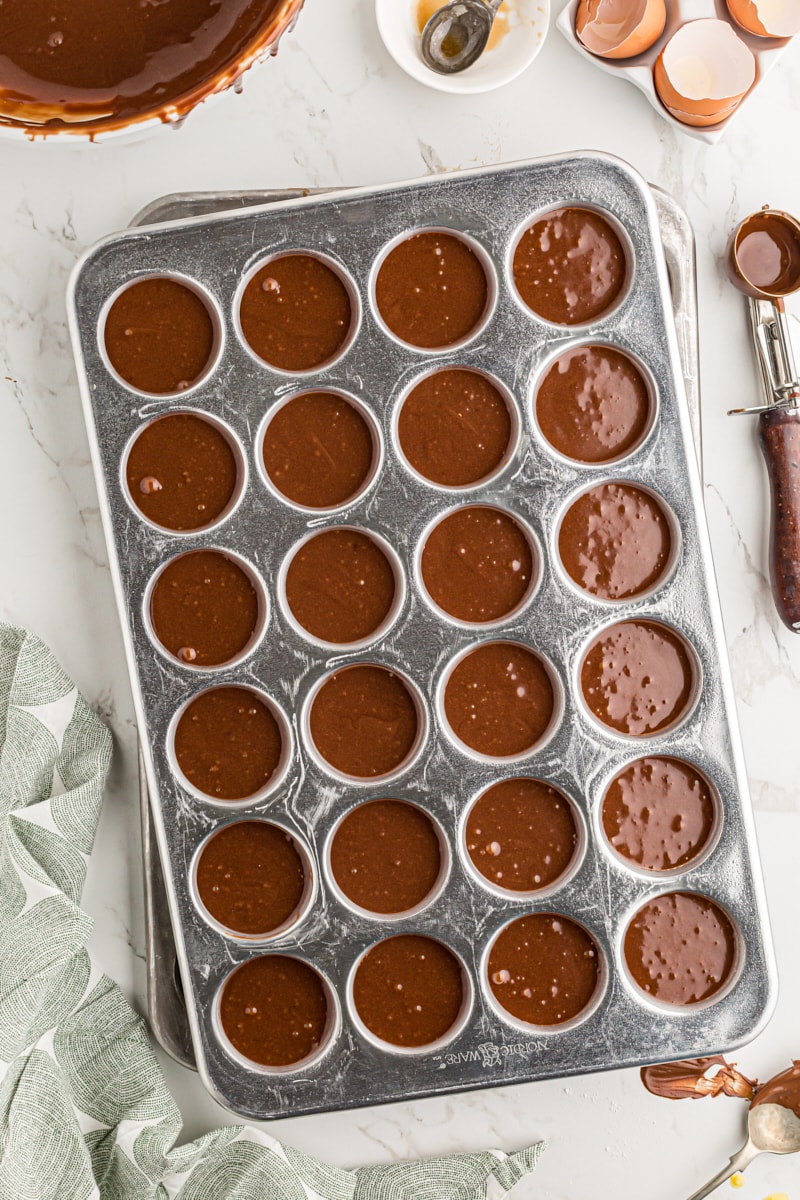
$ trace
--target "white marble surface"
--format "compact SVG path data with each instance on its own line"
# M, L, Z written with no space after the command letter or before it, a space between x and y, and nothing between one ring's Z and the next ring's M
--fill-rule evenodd
M777 1014L758 1042L738 1055L743 1068L764 1076L800 1052L796 847L800 842L800 640L783 630L774 613L765 576L765 485L752 422L725 418L726 407L755 402L756 376L745 334L744 307L723 278L719 256L732 223L764 202L800 213L800 46L792 47L719 144L710 148L669 129L634 90L583 63L554 31L532 69L504 91L461 99L428 91L399 73L379 42L370 0L309 0L298 26L275 60L248 79L243 96L229 95L185 125L138 144L72 147L0 144L0 617L26 624L44 637L115 731L117 753L85 899L97 922L92 948L141 1009L144 1001L143 940L134 728L126 673L65 323L64 289L69 269L83 246L126 223L145 202L171 190L383 182L446 169L588 147L616 152L675 195L690 214L698 236L706 502L777 940L782 994ZM280 1138L344 1166L495 1144L512 1149L544 1135L551 1145L539 1171L515 1195L560 1200L679 1200L732 1153L742 1133L742 1111L735 1101L671 1104L646 1097L634 1072L619 1073L285 1122L271 1127ZM226 1119L194 1075L164 1061L191 1137ZM759 1200L775 1189L800 1197L800 1163L775 1159L753 1165L743 1196Z

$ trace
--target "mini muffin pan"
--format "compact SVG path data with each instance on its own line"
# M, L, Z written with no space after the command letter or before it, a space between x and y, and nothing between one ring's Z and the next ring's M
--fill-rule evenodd
M772 1009L775 975L675 327L655 203L648 187L627 165L601 154L585 153L397 185L299 199L131 230L90 249L75 271L70 292L70 320L131 673L147 777L196 1058L205 1083L220 1102L244 1116L270 1118L665 1060L731 1048L755 1035ZM408 470L394 443L395 408L411 383L437 364L478 368L497 378L515 403L520 444L505 469L463 499L509 509L532 530L538 555L536 591L528 603L485 632L450 620L422 598L416 563L420 539L435 519L457 503L453 490L433 487ZM250 461L247 484L236 509L212 530L174 536L139 518L125 496L119 469L131 437L149 418L177 407L212 414L232 430ZM381 431L384 457L370 489L333 513L306 513L280 500L254 468L260 423L280 399L310 387L340 390L368 407ZM279 594L279 569L293 547L312 530L351 525L383 537L399 556L406 584L404 602L392 626L368 647L335 652L303 637L285 615ZM361 299L358 335L337 362L297 380L257 363L236 334L236 296L253 265L285 250L307 251L337 263ZM459 349L419 353L387 336L372 307L374 265L401 234L424 228L452 229L480 245L490 266L494 308L480 335ZM99 330L108 298L127 282L158 272L190 280L210 297L221 322L220 361L188 397L145 400L113 378L104 361ZM255 816L276 820L310 850L317 894L303 919L267 944L247 945L202 918L191 871L199 846L224 821ZM556 530L563 507L591 482L609 478L640 484L662 499L680 527L678 555L662 584L643 598L606 604L567 585L556 560ZM611 467L568 463L548 447L531 416L535 390L544 369L563 349L586 342L613 344L642 365L653 392L654 426L638 447ZM628 245L630 284L617 307L588 326L570 329L543 324L518 302L510 278L510 252L520 231L540 212L567 205L589 206L609 215ZM258 642L238 664L201 672L158 651L149 632L146 598L153 575L178 552L218 547L248 562L268 595L266 626ZM292 724L290 753L281 785L264 798L231 809L187 790L176 773L170 730L182 705L207 686L239 683L266 695ZM385 796L408 800L429 812L447 840L450 870L436 898L408 917L372 918L345 901L330 879L325 849L335 824L357 803ZM514 899L483 885L467 864L461 822L472 801L492 783L519 775L536 776L563 792L575 807L582 831L579 862L545 896ZM697 662L697 685L687 717L655 737L625 738L591 720L576 687L582 653L602 628L632 617L661 623L679 632ZM646 877L607 846L596 813L610 779L634 758L668 754L694 764L712 786L719 811L714 846L681 872ZM544 658L556 686L556 721L537 748L521 762L479 759L454 742L442 718L439 694L454 660L472 645L499 640L520 643ZM308 699L329 671L369 661L409 679L421 707L422 742L391 783L347 780L326 767L308 741ZM352 1007L351 978L358 960L381 938L405 933L431 936L445 944L465 966L465 1007L443 1044L400 1053L368 1036ZM718 903L733 921L739 946L731 979L709 1002L680 1009L655 1004L632 983L621 952L628 921L647 900L668 890L696 892ZM583 1012L562 1026L525 1026L496 1004L485 975L490 946L509 921L536 912L561 915L589 932L599 952L599 987ZM325 1042L304 1063L268 1071L235 1052L220 1032L219 991L232 969L261 953L291 955L317 968L330 1001Z

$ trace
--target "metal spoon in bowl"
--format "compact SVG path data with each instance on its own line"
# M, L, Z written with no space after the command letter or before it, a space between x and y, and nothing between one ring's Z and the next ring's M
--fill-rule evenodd
M432 14L424 27L421 38L421 55L427 66L440 74L453 74L464 70L476 62L486 48L496 13L503 0L453 0Z
M691 1195L687 1200L704 1200L720 1185L736 1173L744 1170L760 1153L788 1154L800 1151L800 1118L789 1108L777 1103L762 1102L753 1104L748 1113L748 1138L741 1150L733 1156L726 1167L716 1175L703 1187Z

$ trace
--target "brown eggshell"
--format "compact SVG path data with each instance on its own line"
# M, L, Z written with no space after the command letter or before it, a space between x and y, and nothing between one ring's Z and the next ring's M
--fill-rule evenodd
M677 109L664 105L671 116L682 123L694 127L710 127L718 124L729 116L738 106L741 101L739 100L730 108L720 113L706 116L699 116L683 112Z
M666 9L665 0L580 0L576 18L576 34L583 45L592 53L608 59L619 59L633 57L642 53L651 47L663 33L666 21Z
M759 4L757 0L727 0L727 6L732 19L744 30L756 36L771 38L788 38L800 32L800 0L784 0L779 13L775 13L772 4Z
M655 64L654 79L656 91L667 109L682 123L703 126L717 124L734 110L755 81L755 59L751 51L725 20L702 19L683 24L664 46ZM700 93L701 82L690 87L680 79L680 68L683 61L706 63L718 95L706 95ZM680 88L696 93L686 96Z

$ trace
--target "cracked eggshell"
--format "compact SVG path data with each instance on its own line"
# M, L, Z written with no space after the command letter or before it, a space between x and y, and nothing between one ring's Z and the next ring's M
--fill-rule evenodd
M717 124L733 112L755 81L756 63L753 53L725 20L702 19L689 22L680 27L662 49L654 68L654 83L659 98L673 117L685 124L696 126L708 126Z
M652 46L662 34L666 23L666 9L665 0L581 0L576 15L575 31L578 38L587 50L599 56L610 59L628 58L641 54Z
M789 38L800 32L800 0L727 0L727 7L732 18L742 29L756 36L772 38Z

